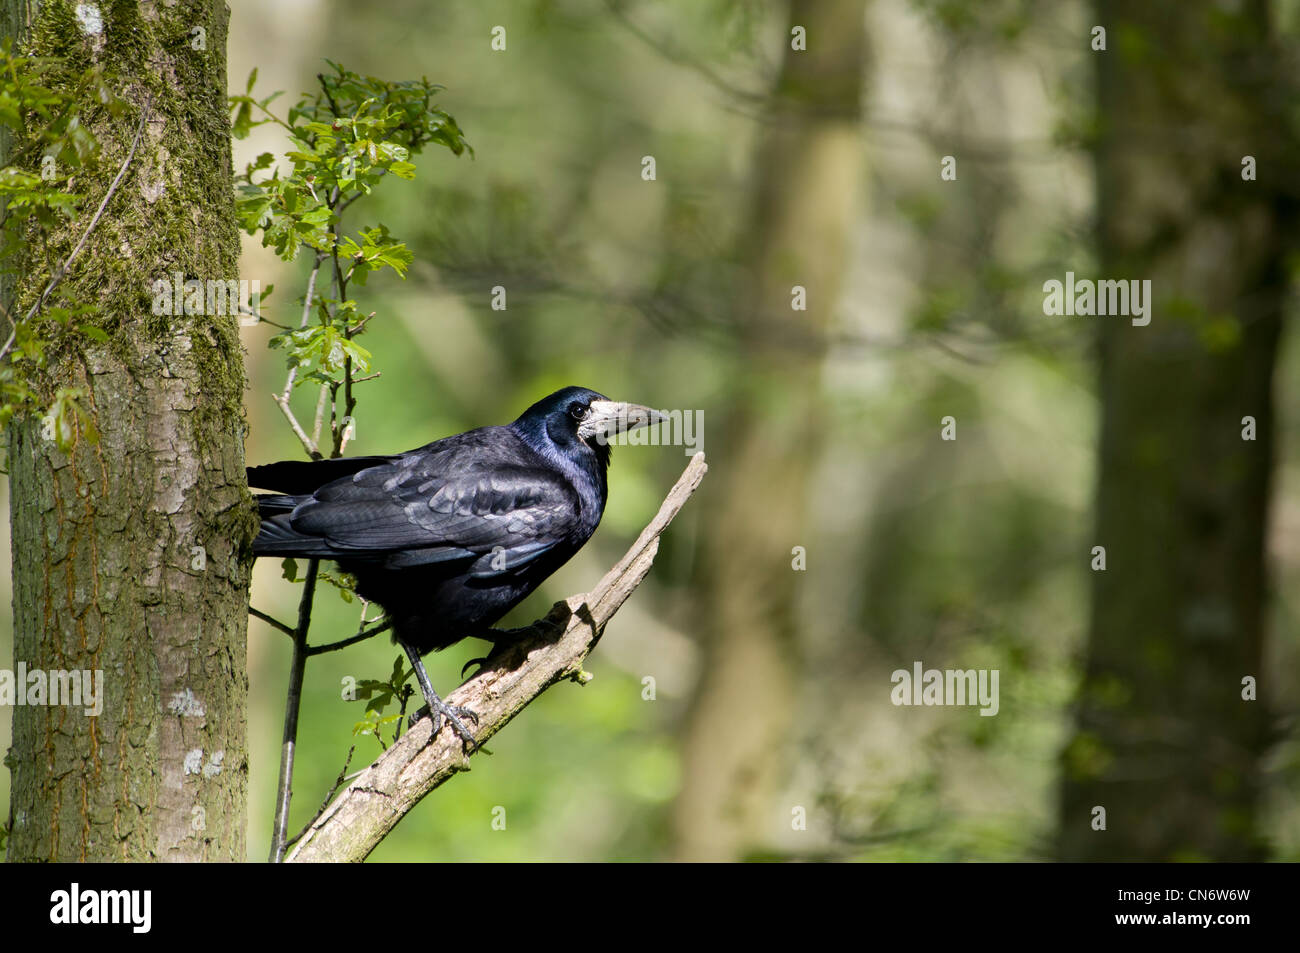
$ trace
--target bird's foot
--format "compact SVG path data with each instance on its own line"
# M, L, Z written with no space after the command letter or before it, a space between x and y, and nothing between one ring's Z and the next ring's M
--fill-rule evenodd
M491 653L487 656L471 658L463 666L460 675L463 680L466 676L466 670L475 665L479 665L479 670L473 673L475 677L486 669L491 658Z
M475 726L480 722L477 714L467 707L447 704L440 699L433 699L409 717L408 728L413 727L420 719L433 713L433 724L430 738L436 737L442 727L444 719L469 746L470 753L479 746L470 731L461 719L472 721Z
M467 669L474 665L480 666L479 670L472 675L476 676L488 668L490 664L513 645L527 638L539 635L546 637L555 637L562 633L567 625L552 613L527 626L508 629L488 629L474 636L492 643L493 647L487 656L472 658L465 663L461 671L461 677L465 678Z
M552 613L527 626L508 629L492 629L480 637L492 642L499 647L503 643L513 643L534 635L550 636L562 632L565 627L565 622L560 620Z
M472 734L461 719L472 720L476 726L479 721L478 717L472 710L459 706L449 705L442 700L432 685L418 650L408 643L399 639L399 643L407 654L426 706L414 715L409 723L412 728L422 713L428 713L433 720L430 740L436 737L443 725L444 718L467 745L470 753L479 747Z

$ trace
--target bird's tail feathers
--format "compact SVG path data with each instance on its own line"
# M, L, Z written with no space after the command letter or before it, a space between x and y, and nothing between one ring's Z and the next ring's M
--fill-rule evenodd
M330 557L332 553L328 543L319 537L302 535L293 529L290 522L292 511L305 498L288 495L258 495L257 499L261 521L259 533L253 543L254 555L278 555L308 557Z
M304 501L305 497L285 494L265 494L254 496L258 505L259 513L264 519L271 516L290 512L300 503Z

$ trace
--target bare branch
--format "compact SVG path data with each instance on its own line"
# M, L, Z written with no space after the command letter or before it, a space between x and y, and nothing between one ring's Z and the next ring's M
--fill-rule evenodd
M647 574L657 552L659 538L703 478L707 469L702 452L694 456L655 516L626 554L588 594L578 594L556 605L547 618L562 625L562 631L537 627L535 633L502 650L502 655L451 694L447 702L472 708L479 718L476 737L480 743L491 737L550 686L566 679L587 680L581 666L598 641L606 624ZM469 769L469 758L459 737L448 725L436 737L430 738L431 721L425 717L356 778L305 833L286 860L291 862L362 861L421 799L457 773Z
M307 289L305 294L303 311L300 320L300 329L306 327L310 319L312 303L315 296L315 287L319 270L326 257L324 253L318 252L315 257L313 268L310 274ZM290 377L285 391L286 397L296 374L296 368L290 371Z
M300 441L306 451L313 460L322 459L322 455L297 420L291 409L287 399L277 394L272 394L272 398L280 408L295 435Z
M295 365L289 369L282 393L271 396L281 410L295 435L311 458L317 460L322 458L316 441L308 436L291 409L290 400L298 369ZM306 328L309 322L318 274L326 256L323 252L317 252L309 278L299 328Z

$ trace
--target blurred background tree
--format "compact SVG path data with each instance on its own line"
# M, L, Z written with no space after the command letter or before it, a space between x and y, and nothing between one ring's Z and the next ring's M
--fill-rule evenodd
M1156 320L1141 330L1105 320L1101 333L1101 431L1095 542L1107 548L1107 571L1094 573L1091 621L1076 733L1065 752L1061 851L1069 860L1255 860L1267 856L1269 844L1259 813L1268 755L1278 740L1278 676L1264 666L1269 582L1266 554L1275 446L1273 379L1284 315L1290 300L1298 196L1294 53L1281 44L1269 3L1122 5L1100 0L1097 15L1114 39L1112 54L1099 61L1096 146L1097 240L1102 274L1151 276ZM1098 836L1091 822L1099 804L1120 837ZM1258 682L1257 700L1244 682Z
M374 855L379 860L769 858L1020 860L1082 855L1076 806L1114 800L1105 845L1119 856L1300 857L1296 584L1300 568L1300 353L1293 334L1276 340L1270 506L1251 489L1269 471L1267 439L1238 446L1242 402L1267 407L1268 328L1285 322L1293 260L1283 238L1296 118L1282 64L1294 64L1300 20L1297 2L1158 5L1138 23L1085 2L646 0L343 4L327 0L231 3L231 86L259 66L261 89L308 90L327 56L363 73L445 83L439 103L460 121L476 157L428 159L403 197L374 212L416 255L407 281L378 276L367 289L376 316L366 342L384 376L362 385L353 453L389 452L514 415L539 395L571 382L663 408L703 409L711 476L667 536L652 575L611 626L590 664L594 682L548 692L456 780L420 805ZM313 813L356 741L354 766L379 752L374 740L351 736L364 704L341 700L341 679L385 677L398 650L379 640L311 662L304 701L292 830ZM643 524L685 462L679 447L626 447L616 451L606 521L591 545L505 623L522 624L596 580ZM289 640L254 620L250 629L250 857L266 854ZM1081 277L1153 278L1157 308L1149 328L1118 319L1044 316L1042 284L1071 270ZM269 398L284 380L269 328L247 329L249 461L291 458L300 452ZM894 707L890 672L924 666L1000 670L1000 709ZM1087 702L1115 674L1133 683L1110 722L1134 727L1159 710L1178 720L1158 737L1202 736L1154 776L1129 770L1144 751L1101 733ZM1188 649L1196 591L1233 605L1223 650ZM271 563L255 569L253 604L288 618L298 593ZM306 276L246 243L243 274L299 290ZM1158 439L1164 476L1145 480L1106 450ZM323 589L314 632L350 635L359 610ZM1179 818L1205 817L1220 841L1162 815L1171 789L1200 791ZM262 128L236 152L236 167L283 145ZM1262 700L1245 708L1236 669L1257 660ZM469 651L431 659L434 684L452 684ZM1127 121L1154 129L1155 153L1113 133ZM1251 551L1268 576L1213 577ZM1183 518L1208 497L1218 505L1211 535ZM1244 183L1236 170L1244 154L1259 158L1259 181ZM1108 571L1090 571L1091 547L1108 545ZM278 292L265 313L279 321L295 310ZM1104 172L1125 147L1143 161ZM1107 51L1090 47L1097 23L1109 26ZM806 288L807 311L792 310L792 286ZM940 440L943 417L955 417L957 440ZM805 27L806 51L792 49L792 25ZM1224 763L1215 739L1241 750Z

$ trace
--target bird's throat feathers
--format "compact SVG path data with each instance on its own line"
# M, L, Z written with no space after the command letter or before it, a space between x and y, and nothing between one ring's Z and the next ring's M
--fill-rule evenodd
M562 446L543 428L540 432L532 427L520 426L518 421L509 427L551 466L561 471L573 481L576 487L580 488L588 486L594 487L596 491L594 498L582 500L584 505L594 507L597 517L602 513L607 499L608 486L607 473L612 454L612 448L609 444L594 441L590 443L574 438L571 446ZM580 475L588 477L591 483L575 478Z

